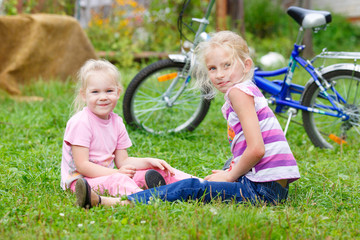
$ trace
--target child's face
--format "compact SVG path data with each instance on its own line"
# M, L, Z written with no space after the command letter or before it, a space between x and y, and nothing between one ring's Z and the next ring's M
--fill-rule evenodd
M82 96L88 108L97 116L102 119L108 119L110 114L115 107L119 98L120 94L120 90L117 86L114 79L113 79L106 73L98 71L99 72L94 72L88 77L87 82L87 86L86 91L82 92Z
M215 88L219 90L220 92L225 93L229 88L242 81L244 76L251 68L251 60L247 59L244 63L245 67L240 63L238 59L233 59L230 52L220 47L214 47L205 57L205 61L207 68L209 77Z

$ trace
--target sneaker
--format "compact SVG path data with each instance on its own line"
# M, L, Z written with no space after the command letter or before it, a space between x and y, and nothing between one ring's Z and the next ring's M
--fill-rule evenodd
M146 185L148 189L161 186L166 185L165 179L163 177L160 173L153 169L151 169L147 171L145 175L145 179Z

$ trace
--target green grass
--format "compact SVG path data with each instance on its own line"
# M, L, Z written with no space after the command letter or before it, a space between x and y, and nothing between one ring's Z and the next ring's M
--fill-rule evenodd
M205 205L198 203L165 203L155 202L151 205L141 205L134 207L117 206L108 208L100 207L86 211L74 206L75 197L72 193L63 191L60 187L60 168L62 139L65 126L69 116L74 86L71 81L63 83L54 81L49 83L38 82L22 88L24 95L43 96L44 102L21 102L12 100L6 93L0 91L0 186L0 239L179 239L352 239L360 237L359 146L347 146L333 150L322 150L313 147L301 126L291 124L287 137L297 160L302 178L291 185L288 202L281 206L260 206L214 203ZM220 110L224 98L219 95L213 102L209 114L201 125L193 132L164 136L154 136L141 131L129 129L129 133L134 145L128 150L130 156L150 156L164 159L180 170L203 177L210 173L211 169L220 169L230 153L226 137L226 125ZM127 83L136 71L129 71L123 75ZM120 102L115 111L122 116L121 103ZM285 120L279 119L284 127Z

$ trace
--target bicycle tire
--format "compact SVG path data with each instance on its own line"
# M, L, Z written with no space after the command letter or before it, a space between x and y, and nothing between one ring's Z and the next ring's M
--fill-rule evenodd
M354 69L354 64L336 64L322 70L322 75L330 84L335 86L335 90L341 94L346 100L348 104L339 103L339 98L335 96L333 91L330 89L326 90L333 98L337 106L339 106L351 117L347 120L343 120L339 118L311 112L307 111L302 111L302 116L304 128L307 134L314 146L322 148L333 148L335 143L341 144L345 141L350 144L359 138L360 134L360 71L358 68ZM301 101L302 105L325 110L330 111L327 107L331 106L329 100L320 95L320 90L316 83L312 80L309 85L305 90Z
M159 77L174 73L180 76L180 73L186 64L179 62L175 62L170 59L164 59L151 64L140 71L132 80L128 86L125 93L123 103L123 112L126 123L132 126L143 129L151 133L160 134L172 132L189 131L193 131L204 119L210 107L210 100L204 99L200 91L192 89L186 88L175 102L173 106L169 107L163 98L164 94L174 79L159 82ZM178 91L182 83L185 79L181 78L183 81L179 81L175 88L171 97Z

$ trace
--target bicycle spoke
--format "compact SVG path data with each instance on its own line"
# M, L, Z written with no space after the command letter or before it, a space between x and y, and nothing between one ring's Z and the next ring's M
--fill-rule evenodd
M149 119L152 115L153 114L155 113L152 113L148 115L147 116L145 119L143 119L142 123L145 124Z
M355 131L360 135L360 129L359 131L358 127L354 127ZM357 126L360 126L358 123Z
M180 99L183 101L188 101L191 102L189 101L199 100L199 96L191 95L188 95L184 96Z
M188 104L194 106L198 105L198 103L193 101L182 100L180 101L176 101L174 104L174 106L184 104Z
M183 104L179 104L173 105L172 109L173 108L178 109L182 111L185 111L186 110L186 106L189 110L189 111L193 111L195 109L193 108L199 105L197 104L190 104L190 103L185 105Z
M341 144L341 139L345 140L349 144L353 144L360 136L360 108L358 99L360 92L360 72L350 71L345 68L342 70L337 69L324 73L324 77L333 85L326 91L332 99L336 107L336 109L319 91L319 89L316 83L312 84L311 89L304 94L304 99L307 98L303 105L312 107L338 116L340 117L335 117L309 112L303 112L303 123L306 131L311 140L316 146L330 148L337 144ZM329 135L335 135L339 140L329 137Z
M331 129L332 128L338 124L341 123L341 120L335 119L337 120L331 121L323 121L322 119L321 124L321 128L323 129L327 128Z
M137 115L139 117L147 113L149 113L160 110L164 109L165 107L154 108L154 107L150 109L140 110L138 110L135 112Z
M177 108L180 110L184 113L185 112L192 112L193 110L193 108Z
M354 100L353 104L356 105L357 103L357 99L359 98L357 98L360 86L358 85L360 85L360 81L357 81L356 85L356 89L355 93Z
M139 107L147 104L160 103L164 102L160 99L162 98L154 99L156 98L151 98L147 100L141 100L143 99L139 100L137 100L139 99L135 100L134 104Z
M124 116L129 116L126 120L134 125L141 127L150 132L155 133L175 132L185 130L192 130L201 122L209 108L209 102L202 100L200 91L184 87L185 78L181 77L179 73L183 71L185 64L171 61L169 58L155 63L144 69L134 79L133 85L129 84L130 89L125 97L127 105L124 112ZM177 73L175 78L167 78L167 75ZM163 77L161 82L159 77ZM166 100L165 96L169 97Z
M137 93L137 94L141 95L137 97L145 96L143 97L148 97L149 98L151 94L147 93L146 91L146 94L143 90L139 90ZM158 93L155 95L160 95L161 97L162 93L161 92L152 90L152 92Z
M346 86L344 82L344 91L343 91L346 96L345 97L346 102L348 103L349 101L350 94L351 90L351 86L353 81L351 79L350 81L350 85L349 83L346 91Z

